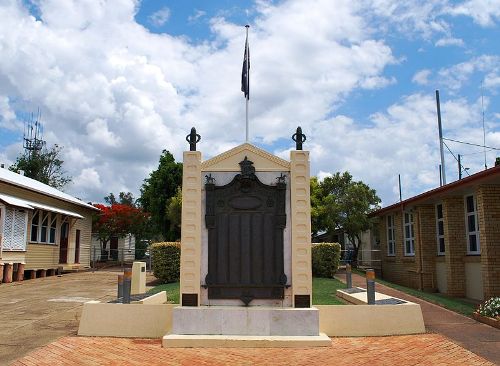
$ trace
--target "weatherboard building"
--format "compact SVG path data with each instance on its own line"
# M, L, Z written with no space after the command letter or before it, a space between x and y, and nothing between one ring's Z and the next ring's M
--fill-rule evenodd
M42 277L55 274L59 270L76 270L90 267L90 254L92 215L96 208L72 196L47 185L4 168L0 168L0 281L8 282L30 278Z

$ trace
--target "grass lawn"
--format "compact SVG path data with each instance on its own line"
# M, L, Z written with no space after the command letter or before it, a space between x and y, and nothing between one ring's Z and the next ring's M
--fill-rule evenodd
M336 297L336 289L345 288L345 284L335 279L325 278L313 278L313 304L318 305L340 305L345 304L343 301ZM159 285L147 292L153 294L162 291L166 291L168 301L172 303L179 303L179 282Z
M377 278L376 281L377 282L400 291L435 304L456 312L470 317L477 307L477 304L465 299L455 298L443 294L426 292L399 285ZM353 270L353 272L363 276L366 274L363 271Z
M167 297L168 302L171 303L178 304L179 302L180 284L179 282L175 282L173 283L163 284L156 286L147 292L153 294L163 291L166 291Z
M312 301L313 305L343 305L346 303L340 299L336 295L336 290L346 288L346 285L340 281L336 279L326 278L313 278L313 294Z

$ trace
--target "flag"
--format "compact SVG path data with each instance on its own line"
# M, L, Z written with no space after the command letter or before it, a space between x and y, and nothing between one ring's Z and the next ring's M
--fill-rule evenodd
M244 57L242 69L242 73L241 90L243 92L246 99L249 99L249 80L250 58L250 54L248 42L248 33L245 44L245 46Z

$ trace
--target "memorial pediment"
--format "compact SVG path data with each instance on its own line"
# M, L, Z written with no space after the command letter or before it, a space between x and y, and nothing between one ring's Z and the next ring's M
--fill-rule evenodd
M269 153L249 143L245 143L205 161L201 165L201 170L204 171L236 172L240 170L239 163L247 157L247 158L252 161L259 171L290 171L290 162Z

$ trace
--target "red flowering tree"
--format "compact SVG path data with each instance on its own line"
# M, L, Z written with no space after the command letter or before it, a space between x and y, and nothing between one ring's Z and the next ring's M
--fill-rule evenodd
M140 236L148 226L149 218L149 214L142 211L141 209L127 205L121 204L114 204L107 206L100 204L93 204L101 211L93 216L92 230L93 234L97 236L101 243L101 250L105 251L112 237L123 237L128 234L132 234L136 236Z

